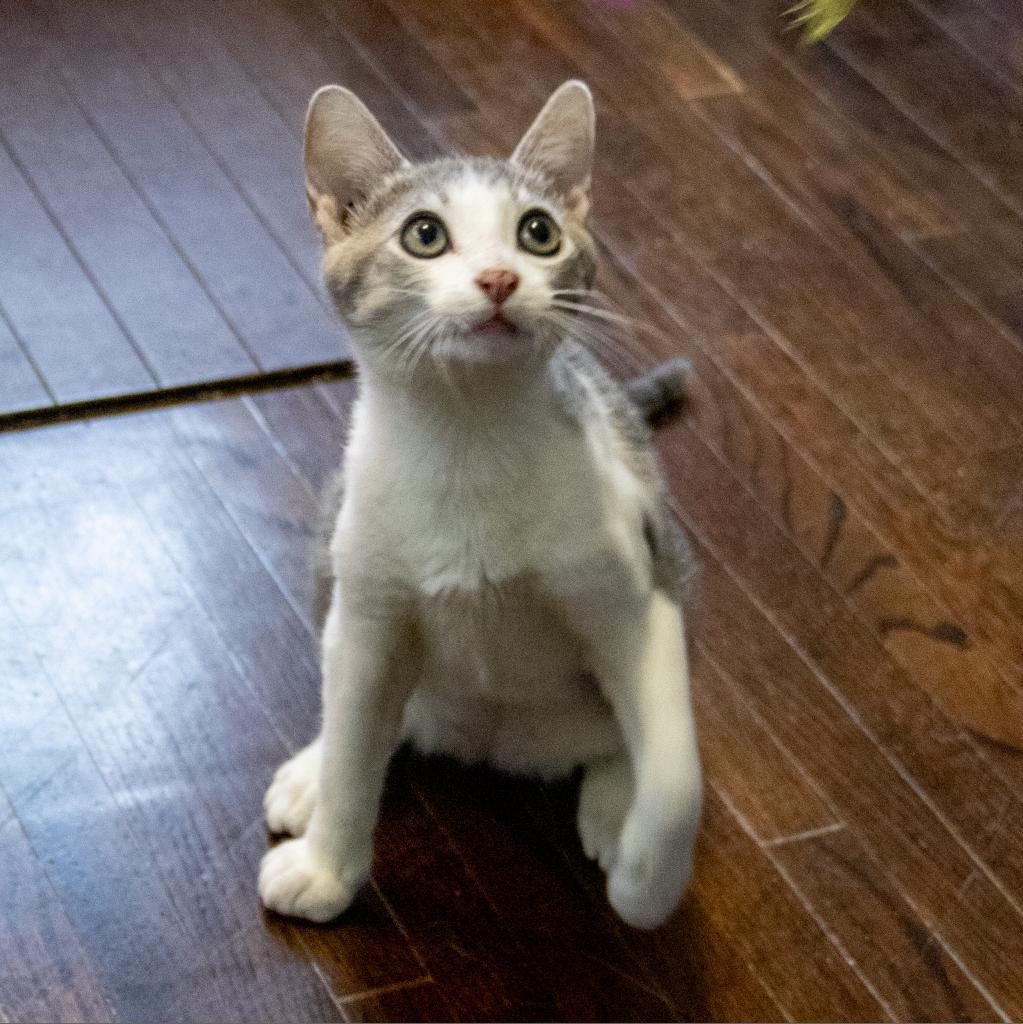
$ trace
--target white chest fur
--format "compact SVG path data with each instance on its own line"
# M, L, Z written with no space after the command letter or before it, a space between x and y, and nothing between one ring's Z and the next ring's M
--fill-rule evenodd
M579 425L566 418L550 390L538 386L487 406L460 406L454 394L421 402L375 389L368 390L356 413L347 462L348 495L342 532L348 537L344 558L371 559L381 572L426 596L481 592L515 579L558 577L613 554L625 567L644 562L641 526L642 494L598 426Z

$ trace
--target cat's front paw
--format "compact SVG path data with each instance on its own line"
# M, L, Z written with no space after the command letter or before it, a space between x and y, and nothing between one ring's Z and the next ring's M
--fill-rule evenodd
M312 814L316 799L320 766L320 741L318 738L285 763L277 770L263 800L267 825L271 832L300 836L305 832Z
M326 922L337 916L350 905L361 883L351 885L316 858L307 838L287 840L265 854L260 867L258 889L264 906L283 915L299 917L316 922Z
M690 880L693 864L693 850L699 815L698 809L692 819L671 829L662 829L659 822L644 822L642 816L630 816L621 834L615 861L608 873L607 884L608 899L614 909L625 922L636 928L651 929L665 922L675 909Z

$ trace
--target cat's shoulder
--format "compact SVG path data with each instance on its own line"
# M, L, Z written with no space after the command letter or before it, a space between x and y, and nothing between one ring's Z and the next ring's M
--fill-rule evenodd
M646 453L652 451L652 433L641 412L630 398L624 386L612 377L594 355L578 342L569 339L560 346L551 363L551 373L562 414L584 428L596 423L608 426L620 444L635 453Z

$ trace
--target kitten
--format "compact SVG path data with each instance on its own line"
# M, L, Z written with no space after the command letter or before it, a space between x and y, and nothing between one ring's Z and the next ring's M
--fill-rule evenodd
M360 389L339 485L330 504L329 608L323 630L323 724L320 736L279 770L265 799L269 827L296 836L265 854L258 889L267 908L320 922L343 912L370 874L374 826L388 761L398 744L549 778L583 768L577 823L584 850L606 870L609 901L626 923L653 928L671 914L688 880L701 808L701 775L690 698L681 599L689 564L685 543L670 513L646 424L677 392L679 368L671 365L625 392L571 336L595 274L595 245L586 228L594 136L594 105L585 84L569 81L554 93L508 161L460 158L411 165L353 93L332 85L313 95L306 124L305 157L310 208L325 240L324 279L359 357Z

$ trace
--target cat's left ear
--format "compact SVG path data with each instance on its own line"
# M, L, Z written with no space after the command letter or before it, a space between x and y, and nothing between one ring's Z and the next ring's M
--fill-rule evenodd
M581 81L573 80L565 83L553 93L513 153L511 161L540 172L552 182L563 197L567 208L583 218L588 210L595 138L595 114L592 96L588 87Z

